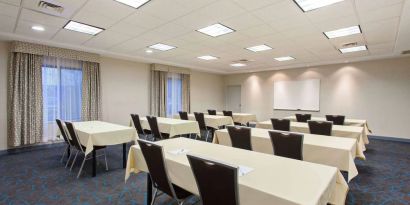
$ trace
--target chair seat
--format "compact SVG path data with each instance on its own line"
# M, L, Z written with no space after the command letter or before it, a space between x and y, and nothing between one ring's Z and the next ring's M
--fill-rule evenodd
M174 184L172 184L173 187L175 191L175 193L177 197L177 198L182 199L184 199L192 195L193 195L193 194L178 186Z

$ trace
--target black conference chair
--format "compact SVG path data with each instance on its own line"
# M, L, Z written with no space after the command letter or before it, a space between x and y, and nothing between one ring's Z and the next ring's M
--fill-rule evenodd
M63 138L67 146L62 156L60 161L63 162L64 157L67 153L68 159L71 157L71 149L72 145L69 138L68 137L67 133L66 133L61 121L62 120L56 119L56 122L59 128L61 135ZM67 167L69 163L69 160L67 160L65 167Z
M77 151L73 160L70 170L71 171L76 161L78 153L79 154L80 153L84 154L84 158L82 162L81 166L77 175L77 179L80 176L86 160L88 160L93 159L92 154L86 155L85 154L86 147L82 145L78 137L77 132L76 132L73 124L69 122L65 122L67 129L73 142L73 146L77 149ZM104 156L105 160L106 171L107 169L108 171L108 166L105 148L107 147L105 146L94 146L93 149L97 151L100 150L104 149L104 153L100 155L95 156L97 157Z
M151 202L149 202L151 205L155 203L156 198L158 195L158 190L159 190L168 195L177 201L178 205L182 205L188 197L192 196L192 194L184 189L170 182L165 161L164 156L163 148L159 145L147 141L139 140L138 139L138 143L140 147L146 163L155 191L154 192L154 196Z
M309 129L311 134L324 135L331 136L332 134L332 127L333 123L332 122L324 121L313 121L309 120L308 123Z
M217 115L217 114L216 110L208 110L208 114L211 115Z
M232 147L244 149L248 150L252 150L251 141L251 128L246 127L234 126L227 126L227 129L232 143Z
M333 122L334 125L344 125L345 117L344 115L327 115L325 116L327 121L329 121Z
M198 123L200 130L201 136L203 132L204 134L205 132L205 141L208 141L209 135L212 134L212 128L207 127L205 121L204 113L196 112L194 112L194 114L195 118Z
M154 141L163 140L163 139L167 139L169 138L169 134L163 133L160 132L157 119L155 116L146 116L148 122L151 130L151 132L154 138Z
M131 114L131 117L135 128L136 128L139 138L149 140L154 140L151 136L151 131L147 129L143 129L141 124L139 115L137 114Z
M180 111L179 114L181 120L189 120L188 115L188 113L184 111Z
M273 148L274 154L274 155L284 157L290 158L292 159L303 160L303 140L304 136L303 134L286 132L270 131L269 132Z
M271 118L271 120L272 126L274 130L286 131L290 131L290 120L288 119L283 119Z
M232 118L232 120L234 120L233 116L233 112L232 111L228 111L224 110L222 111L224 116L228 116ZM241 125L243 124L234 121L234 125Z
M195 179L199 192L201 200L203 205L239 205L238 179L238 167L234 167L229 165L214 161L205 159L195 156L187 154L187 157Z
M303 122L305 123L309 120L311 120L311 114L295 114L297 122Z

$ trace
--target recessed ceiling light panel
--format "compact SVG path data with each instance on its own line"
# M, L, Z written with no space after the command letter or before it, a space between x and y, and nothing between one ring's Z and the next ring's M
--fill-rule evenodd
M275 60L280 61L287 61L296 59L290 56L283 56L285 57L280 57L274 58Z
M361 33L361 31L360 26L351 26L353 27L349 27L336 30L325 32L323 33L327 36L326 37L330 39L340 37L352 35Z
M247 65L243 63L233 63L231 64L230 65L230 66L235 67L243 67Z
M215 37L219 36L233 32L234 32L234 30L221 24L218 23L204 28L202 28L198 30L197 31L213 37Z
M294 0L295 3L305 12L320 8L322 7L331 5L345 0Z
M354 47L344 48L339 49L340 52L343 53L347 53L354 52L363 51L367 50L367 46L363 45L364 46L358 46Z
M151 0L113 0L119 2L132 7L136 8L136 9L142 6Z
M31 30L39 31L43 31L46 29L42 26L39 26L38 25L30 27L33 29Z
M64 27L64 29L70 30L87 34L92 35L96 35L104 30L104 29L89 25L74 21L69 21Z
M259 45L251 47L245 48L248 50L255 52L270 50L272 49L272 48L268 46L263 44L264 45Z
M166 51L177 48L175 46L165 45L167 44L157 43L159 44L155 44L148 47L150 48L162 51Z
M218 57L207 55L203 56L196 57L203 60L214 60L218 59Z

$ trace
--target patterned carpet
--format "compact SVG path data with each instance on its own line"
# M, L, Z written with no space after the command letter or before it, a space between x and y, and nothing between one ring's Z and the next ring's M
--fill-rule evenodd
M100 204L144 204L146 175L140 174L132 176L128 182L124 184L124 171L122 167L122 146L112 146L108 148L109 171L105 172L103 158L97 168L97 177L91 178L91 162L86 163L83 175L77 181L76 176L80 163L80 159L71 173L59 161L63 149L62 145L53 147L38 149L0 156L0 204L16 205L23 204L36 204L40 205L47 204L79 204L83 205ZM367 161L356 160L359 175L349 183L350 190L345 204L410 204L410 143L393 142L373 139L366 152ZM176 204L166 196L162 196L155 204ZM195 203L198 199L194 197L189 200Z

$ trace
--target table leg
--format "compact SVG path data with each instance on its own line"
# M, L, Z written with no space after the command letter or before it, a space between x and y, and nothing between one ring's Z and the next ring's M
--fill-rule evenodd
M146 204L149 205L151 203L152 199L152 183L151 178L149 173L147 173L147 199Z
M123 143L123 168L126 168L126 160L127 162L126 155L126 143Z
M92 151L92 159L93 157L92 162L92 177L95 177L96 175L96 151L94 148Z
M67 161L70 157L71 151L71 147L69 146L68 145L67 156Z

